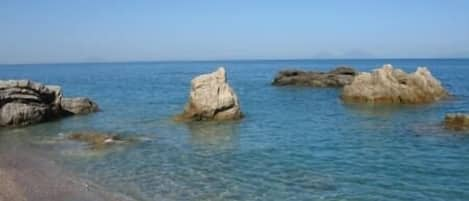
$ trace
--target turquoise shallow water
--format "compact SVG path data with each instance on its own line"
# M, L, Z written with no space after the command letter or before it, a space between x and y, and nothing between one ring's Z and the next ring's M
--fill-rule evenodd
M97 101L104 111L91 115L74 117L30 127L0 131L2 141L11 143L17 140L29 140L56 153L63 165L72 168L82 175L110 188L142 200L362 200L469 200L469 134L446 131L440 127L445 112L469 111L469 60L320 60L252 61L173 62L88 64L0 65L0 79L12 79L27 78L45 83L61 85L66 96L88 96ZM339 98L340 90L285 87L274 87L269 84L277 71L289 67L316 70L327 70L342 64L351 65L362 71L366 71L390 63L407 71L414 71L417 66L428 66L432 72L455 97L450 100L428 105L414 106L385 106L377 107L343 104ZM190 81L196 75L212 71L221 65L226 66L230 83L238 94L246 118L238 122L222 123L174 123L170 118L182 110L188 96ZM59 142L63 132L94 130L117 133L141 139L139 143L102 153L87 152Z

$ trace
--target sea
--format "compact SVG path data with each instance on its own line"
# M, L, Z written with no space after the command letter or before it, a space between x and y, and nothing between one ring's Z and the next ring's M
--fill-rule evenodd
M257 60L146 62L46 64L0 65L0 79L28 79L47 84L60 85L65 96L86 96L97 102L102 111L89 115L77 116L21 128L0 129L0 146L24 143L45 151L60 165L93 182L142 201L158 200L211 201L378 201L469 201L469 133L444 129L442 122L447 112L469 112L469 59L326 59L321 60ZM435 103L422 105L384 105L346 104L340 99L341 89L331 88L285 87L272 86L271 82L280 69L294 69L327 71L339 66L351 66L360 71L370 71L384 64L391 64L408 72L414 72L418 66L426 66L451 94L450 98ZM238 95L245 118L239 121L225 122L174 122L173 117L181 112L188 99L191 79L198 75L215 71L220 65L226 68L229 83ZM129 144L117 145L107 150L93 150L82 144L68 141L66 137L69 133L86 131L113 133L135 141Z

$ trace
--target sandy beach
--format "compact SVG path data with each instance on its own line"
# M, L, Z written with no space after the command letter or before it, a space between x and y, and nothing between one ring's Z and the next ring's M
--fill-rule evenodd
M25 145L11 145L7 147L3 145L0 149L0 201L129 201L134 200L123 195L108 192L101 187L87 180L81 178L69 171L63 169L55 162L46 156L48 154L42 154L37 150L33 150Z

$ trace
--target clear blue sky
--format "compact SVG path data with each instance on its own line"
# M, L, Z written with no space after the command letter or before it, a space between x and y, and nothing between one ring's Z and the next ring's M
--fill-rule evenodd
M157 1L129 0L125 1L115 0L0 0L0 63L86 62L156 60L201 60L224 59L278 59L301 58L380 58L397 57L402 58L469 57L469 0L330 0L326 1L302 0L281 1L265 0L235 0L231 1L213 0L177 0Z

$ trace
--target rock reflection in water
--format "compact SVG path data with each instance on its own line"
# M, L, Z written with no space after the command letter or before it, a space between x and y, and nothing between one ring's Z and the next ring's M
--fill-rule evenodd
M345 108L354 114L361 115L359 116L369 117L388 118L400 113L400 112L412 110L418 110L420 111L429 105L409 105L387 104L378 104L356 103L344 103Z
M380 132L391 131L395 129L395 124L402 124L403 127L407 127L410 122L402 122L402 117L414 111L423 111L425 106L407 105L385 104L380 104L376 105L372 104L348 103L344 103L345 109L349 111L353 119L357 118L362 120L355 123L361 124L359 127L363 129L374 130L374 132Z
M192 122L187 124L187 127L190 132L190 141L195 147L204 148L208 148L213 151L214 150L218 150L220 151L232 149L238 146L239 134L239 122Z

